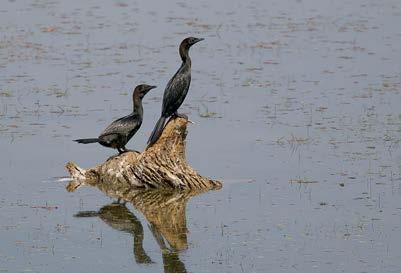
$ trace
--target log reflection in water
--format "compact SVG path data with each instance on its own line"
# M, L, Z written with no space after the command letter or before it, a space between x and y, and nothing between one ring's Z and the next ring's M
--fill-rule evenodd
M143 214L150 224L154 226L162 235L173 249L178 250L183 250L187 248L186 206L190 198L197 195L208 191L207 189L203 190L188 190L182 191L163 189L135 189L125 184L121 184L114 181L110 183L100 183L95 186L109 197L132 203L135 208Z
M149 227L153 235L161 250L164 267L164 272L176 272L183 273L187 272L184 264L179 258L179 251L184 250L188 247L187 237L186 214L186 206L191 197L192 197L208 190L200 191L181 191L161 189L150 189L134 190L130 187L124 187L120 184L117 188L115 183L101 183L96 186L108 196L131 203L139 212L141 212L149 223ZM97 212L81 212L76 215L80 217L97 216L114 229L132 234L134 237L134 252L135 260L139 263L152 263L152 261L143 248L143 226L135 215L125 205L119 204L111 204L103 207Z

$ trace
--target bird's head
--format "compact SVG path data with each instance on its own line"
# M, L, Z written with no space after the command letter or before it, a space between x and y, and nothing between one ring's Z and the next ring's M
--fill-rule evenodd
M187 49L188 49L193 45L205 39L203 38L199 38L191 37L187 37L189 38L185 38L181 43L180 47Z
M149 91L157 87L155 86L148 85L144 84L142 84L137 86L136 86L134 90L133 95L134 98L137 97L142 99Z

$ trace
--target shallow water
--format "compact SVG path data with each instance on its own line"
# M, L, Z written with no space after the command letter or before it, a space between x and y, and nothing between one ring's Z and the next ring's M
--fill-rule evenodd
M201 1L161 3L154 1L104 1L17 0L1 2L0 11L0 272L320 272L401 272L401 156L399 147L401 127L401 3L397 1L238 1ZM179 66L177 46L181 39L190 35L207 38L191 49L193 78L189 94L182 109L196 124L189 127L187 155L189 161L201 174L222 180L224 189L192 197L186 208L188 249L169 253L163 252L150 225L142 214L130 205L127 218L143 226L143 248L152 263L138 263L133 248L133 235L98 217L74 217L85 211L97 212L114 201L95 188L81 188L72 194L64 190L66 182L57 180L66 175L64 164L71 159L83 167L91 167L112 155L114 151L95 145L77 145L71 139L96 136L112 120L128 113L131 107L130 94L135 84L148 83L160 86L144 97L145 118L141 129L127 147L141 150L160 112L161 98L165 84Z

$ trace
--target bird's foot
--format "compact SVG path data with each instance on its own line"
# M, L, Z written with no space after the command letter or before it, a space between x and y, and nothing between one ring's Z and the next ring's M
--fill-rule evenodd
M177 118L178 117L183 118L187 120L188 120L188 116L186 114L175 112L172 116L173 118Z
M127 149L123 151L123 153L130 152L140 153L141 152L137 150Z
M135 150L127 149L126 147L122 147L121 150L123 150L119 153L121 154L127 152L132 152L141 153L139 151Z
M171 116L171 120L172 119L179 117L185 119L190 123L195 124L195 122L191 121L186 114L176 112Z

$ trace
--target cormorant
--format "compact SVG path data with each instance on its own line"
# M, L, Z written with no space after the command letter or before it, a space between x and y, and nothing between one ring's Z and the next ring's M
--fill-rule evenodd
M183 116L176 112L183 102L187 94L190 85L191 77L191 60L189 56L189 50L191 46L200 41L205 40L201 38L188 37L182 41L179 47L179 53L182 60L182 64L178 70L168 83L165 89L163 97L162 109L161 116L157 122L153 131L148 141L148 147L154 144L158 139L162 133L166 119L171 116Z
M134 90L133 95L133 109L132 113L128 115L118 119L112 122L101 134L98 138L78 139L73 141L84 144L93 143L98 143L104 146L117 149L120 154L126 151L128 151L125 146L126 144L138 130L142 124L143 116L142 98L152 89L157 87L144 84L136 86Z

